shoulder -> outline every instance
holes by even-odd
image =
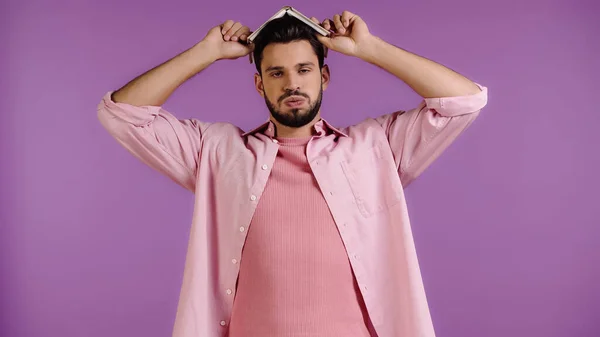
[[[234,124],[227,122],[215,122],[211,123],[207,129],[206,128],[205,135],[206,139],[215,139],[237,137],[242,138],[243,132],[244,132],[241,128]]]

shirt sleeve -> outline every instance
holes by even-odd
[[[112,92],[108,92],[102,99],[98,107],[97,112],[99,121],[112,137],[133,155],[152,168],[165,175],[183,187],[191,191],[195,191],[196,176],[199,153],[203,134],[211,124],[193,119],[178,119],[160,106],[135,106],[124,103],[117,103],[112,100]]]
[[[487,103],[487,88],[478,84],[481,91],[472,95],[454,97],[432,98],[425,98],[418,107],[408,111],[400,111],[375,118],[384,129],[391,148],[395,158],[395,162],[404,188],[421,174],[477,117],[482,109]]]

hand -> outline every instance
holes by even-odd
[[[235,22],[232,20],[227,20],[222,24],[210,29],[202,41],[208,45],[211,51],[215,53],[215,59],[236,59],[247,55],[251,52],[253,48],[247,44],[247,39],[250,34],[250,30],[247,26],[243,26],[240,22]]]
[[[346,55],[353,56],[359,56],[362,51],[367,48],[367,44],[371,41],[373,37],[369,31],[367,25],[359,16],[348,11],[344,11],[341,15],[339,14],[334,15],[333,20],[326,18],[321,24],[314,16],[310,19],[333,33],[328,38],[317,33],[317,37],[322,44],[328,48]]]

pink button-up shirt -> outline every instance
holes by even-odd
[[[355,125],[338,129],[321,119],[315,126],[315,134],[306,147],[308,162],[335,221],[344,244],[374,328],[379,337],[435,337],[434,330],[421,277],[410,225],[403,189],[449,146],[456,137],[470,125],[487,102],[487,88],[480,86],[481,92],[468,96],[424,99],[417,108],[367,119]],[[139,159],[195,194],[195,207],[182,285],[173,333],[173,337],[226,337],[234,299],[233,293],[238,275],[242,251],[248,228],[268,178],[279,147],[274,137],[274,127],[270,121],[247,133],[228,123],[210,123],[192,119],[180,120],[159,106],[137,107],[112,101],[110,91],[103,98],[98,108],[98,117],[103,126],[118,142]]]

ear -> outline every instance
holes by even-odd
[[[255,74],[254,76],[255,88],[259,94],[263,97],[265,97],[263,81],[262,82],[262,77],[260,74],[256,73]]]
[[[323,90],[326,90],[330,81],[330,76],[331,78],[330,71],[328,65],[324,65],[321,71],[321,79],[323,87]]]

